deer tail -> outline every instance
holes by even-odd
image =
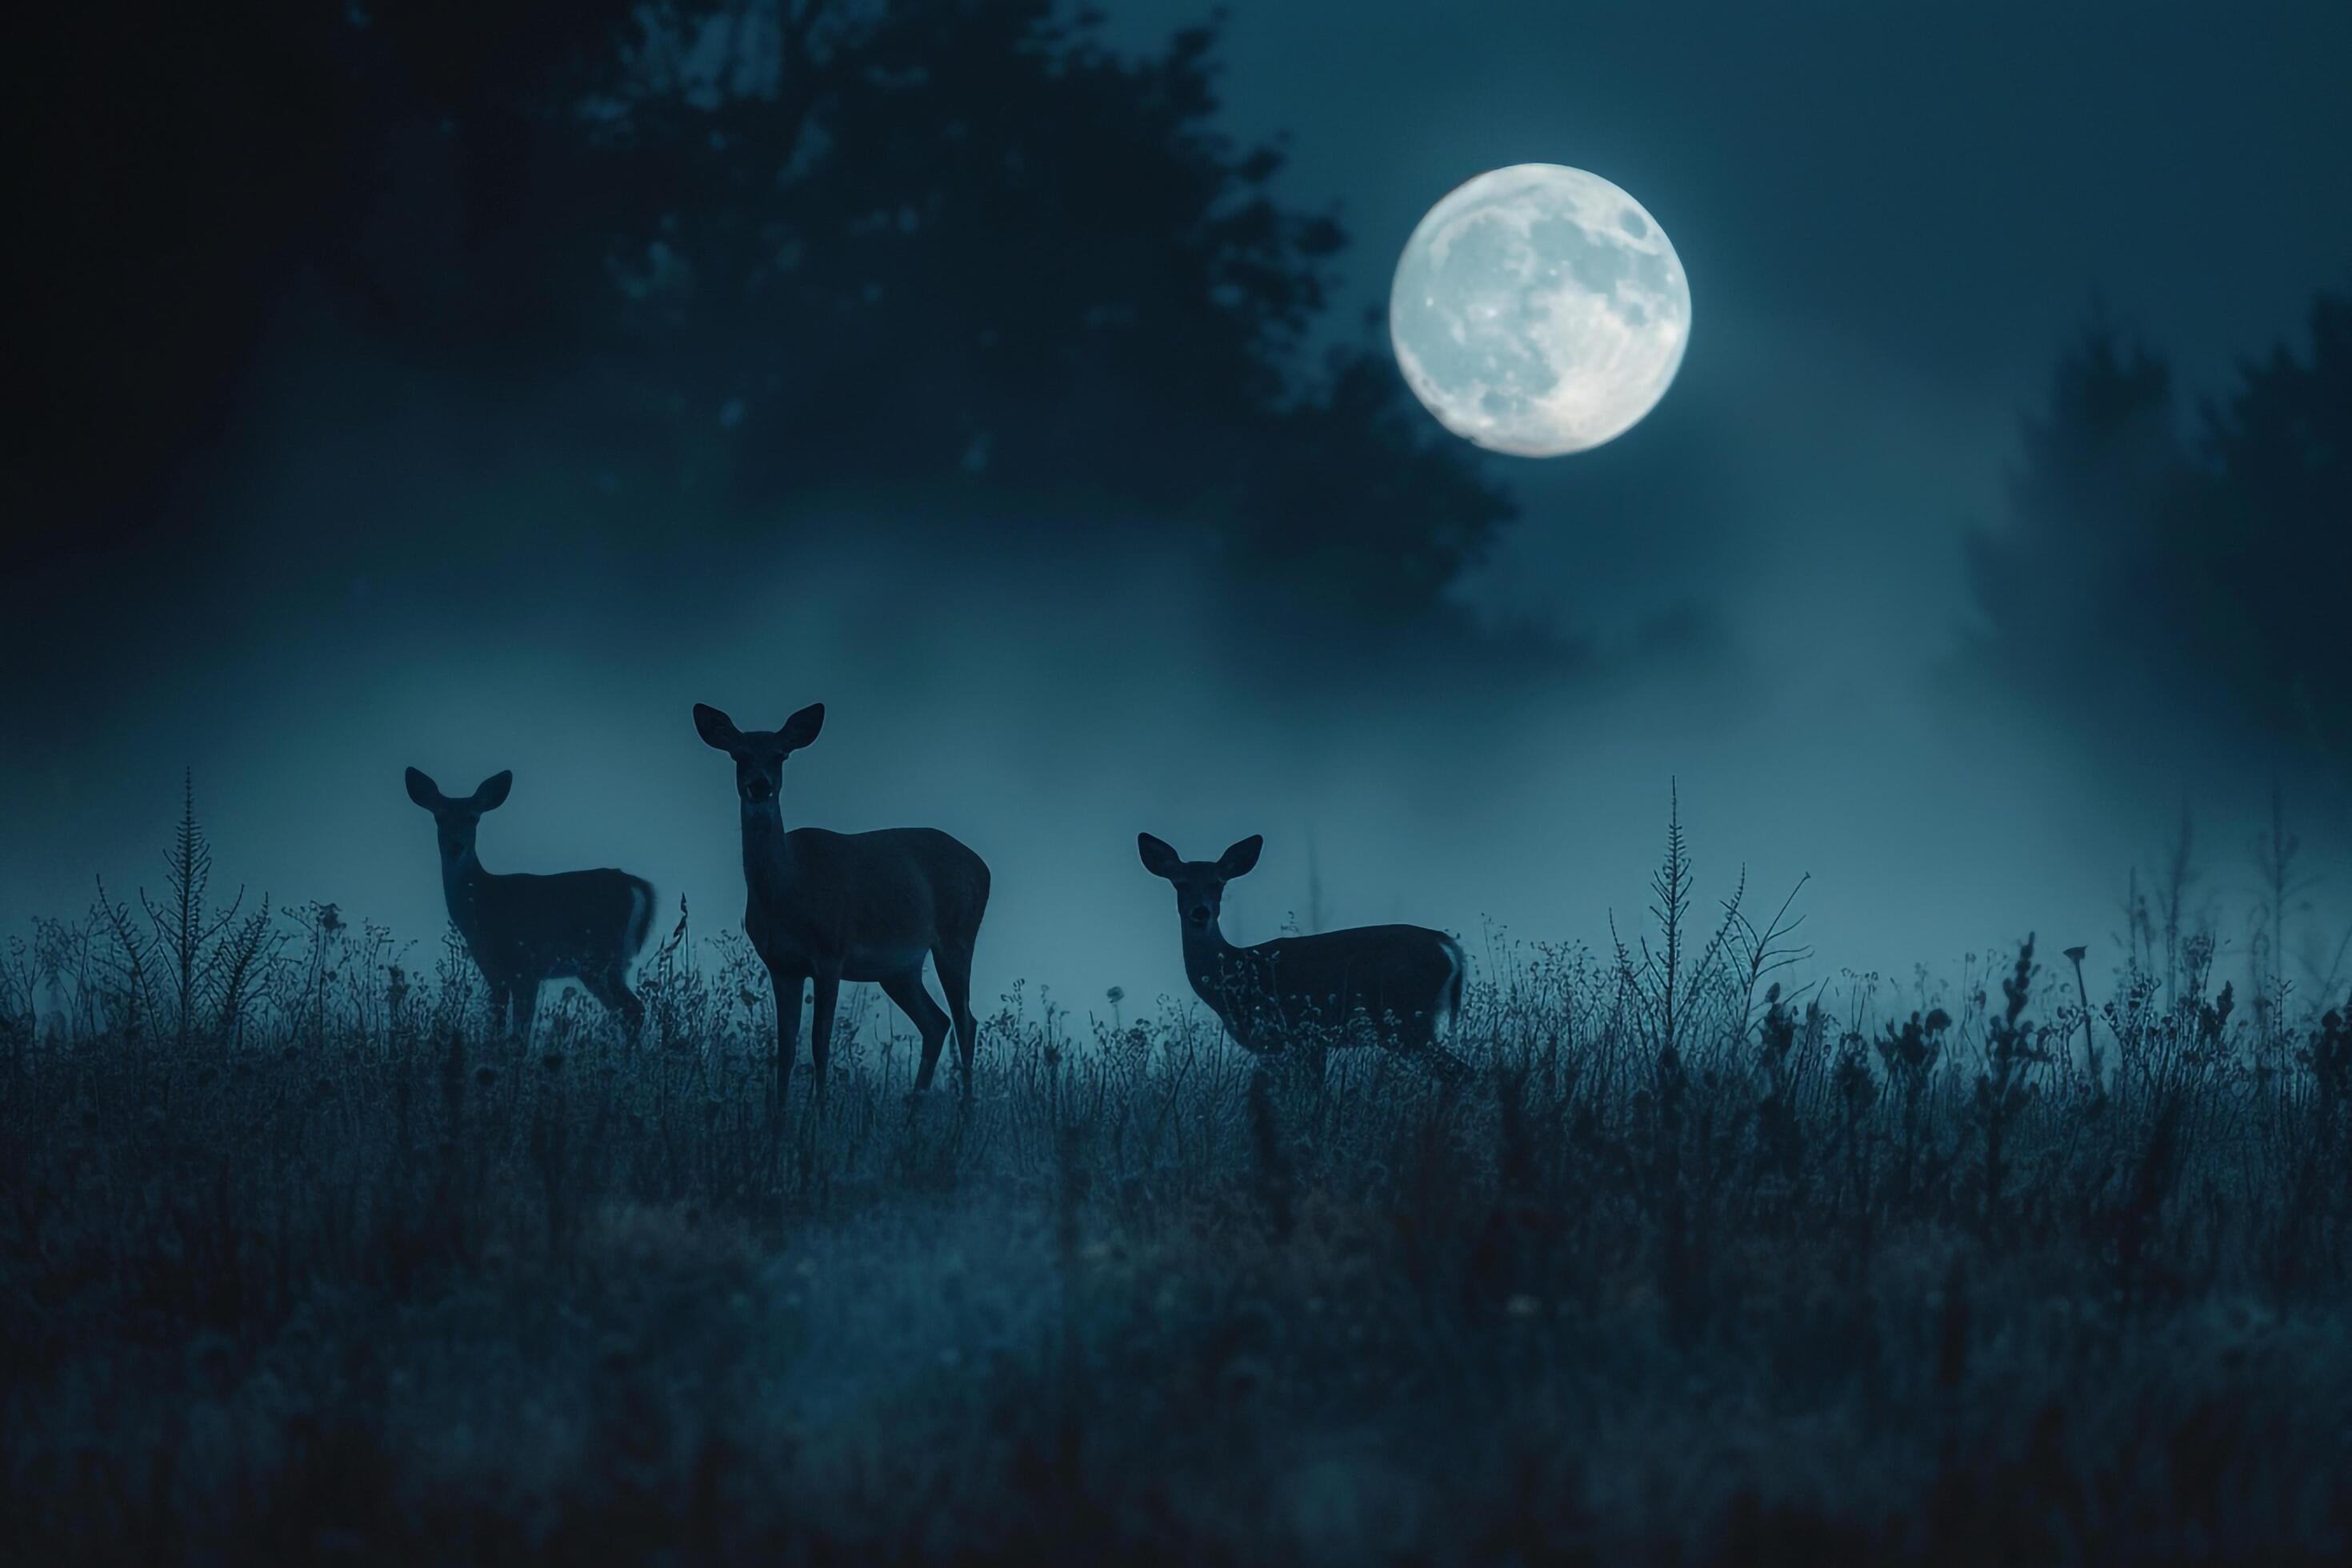
[[[656,904],[654,890],[650,883],[641,878],[630,876],[627,882],[631,900],[629,916],[625,930],[625,960],[634,957],[642,951],[648,937]]]
[[[1448,965],[1449,972],[1440,989],[1435,1016],[1432,1019],[1433,1039],[1449,1036],[1460,1014],[1467,965],[1465,952],[1458,942],[1450,937],[1441,937],[1441,952]]]

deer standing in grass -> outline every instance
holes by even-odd
[[[493,1016],[520,1040],[530,1038],[541,986],[550,979],[576,978],[635,1035],[643,1020],[644,1005],[626,982],[626,971],[646,940],[655,906],[653,889],[645,879],[611,868],[551,874],[491,874],[480,863],[476,843],[481,816],[505,803],[513,784],[510,770],[488,778],[469,797],[447,797],[428,775],[411,766],[404,776],[410,799],[435,817],[447,911],[488,984]]]
[[[928,1090],[951,1022],[924,987],[921,966],[929,954],[952,1014],[961,1068],[961,1092],[971,1095],[978,1026],[970,1005],[971,959],[990,890],[989,868],[974,852],[941,830],[910,827],[845,835],[818,828],[784,829],[779,801],[784,760],[816,739],[824,717],[822,703],[802,709],[775,731],[743,731],[715,708],[697,703],[693,717],[702,739],[735,760],[747,895],[744,931],[772,976],[778,1031],[776,1106],[780,1113],[796,1053],[803,984],[813,985],[811,1050],[815,1099],[823,1099],[839,988],[844,980],[875,982],[916,1026],[923,1042],[915,1090]]]
[[[1459,1077],[1465,1065],[1437,1043],[1458,1015],[1467,964],[1459,942],[1439,931],[1396,923],[1280,938],[1241,948],[1225,941],[1219,923],[1225,884],[1255,868],[1264,845],[1260,836],[1244,838],[1214,861],[1184,861],[1168,843],[1140,833],[1138,846],[1146,869],[1175,886],[1187,979],[1239,1045],[1255,1053],[1277,1053],[1293,1043],[1355,1045],[1370,1040],[1424,1063],[1440,1077]]]

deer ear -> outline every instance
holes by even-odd
[[[472,803],[477,811],[483,812],[497,808],[506,801],[511,789],[513,775],[510,770],[501,772],[487,780],[474,793]]]
[[[1263,847],[1263,837],[1254,835],[1230,847],[1219,859],[1219,871],[1228,879],[1244,875],[1255,866]]]
[[[445,798],[434,781],[421,771],[412,766],[405,770],[405,784],[408,795],[415,805],[429,811],[437,810],[445,802]]]
[[[698,731],[709,746],[732,753],[740,739],[740,731],[730,718],[719,710],[698,702],[692,710]]]
[[[816,739],[822,728],[824,717],[824,706],[821,702],[809,705],[792,715],[778,732],[788,752],[808,746]]]
[[[1172,879],[1181,866],[1181,858],[1170,845],[1147,833],[1139,833],[1138,837],[1139,850],[1143,865],[1151,874],[1165,879]]]

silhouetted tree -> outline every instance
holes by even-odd
[[[2352,581],[2352,300],[2323,292],[2312,307],[2309,358],[2281,346],[2267,360],[2242,364],[2229,396],[2201,412],[2200,436],[2184,439],[2167,363],[2098,323],[2059,360],[2047,412],[2027,424],[2005,527],[1968,540],[1968,567],[1983,626],[1974,647],[1985,665],[2041,696],[2111,711],[2119,694],[2179,712],[2218,707],[2293,744],[2352,756],[2352,667],[2344,638],[2346,584]]]
[[[2021,434],[2022,461],[2009,479],[2006,527],[1972,532],[1965,542],[1970,585],[1987,628],[1979,648],[2006,676],[2024,683],[2097,685],[2080,666],[2105,648],[2124,655],[2127,668],[2162,640],[2165,540],[2194,476],[2179,439],[2169,365],[2143,344],[2128,342],[2104,318],[2092,323],[2056,363],[2046,412],[2026,420]]]
[[[1343,355],[1319,387],[1301,388],[1292,367],[1298,340],[1326,301],[1325,265],[1346,240],[1334,219],[1285,210],[1266,191],[1282,161],[1275,148],[1237,149],[1213,131],[1213,30],[1184,30],[1158,57],[1124,61],[1043,0],[903,0],[845,16],[819,5],[675,13],[646,41],[599,135],[612,169],[595,187],[630,192],[634,231],[608,259],[639,341],[666,348],[677,420],[730,429],[739,480],[755,501],[796,489],[926,474],[1028,494],[1055,492],[1213,518],[1234,563],[1297,578],[1324,604],[1386,616],[1423,612],[1508,511],[1461,455],[1403,419],[1393,372]]]
[[[1300,374],[1298,342],[1327,302],[1328,268],[1346,237],[1331,216],[1291,210],[1270,194],[1278,150],[1236,147],[1214,129],[1214,29],[1182,30],[1158,52],[1125,58],[1045,0],[394,0],[341,10],[251,0],[170,17],[126,49],[139,92],[93,98],[92,117],[188,127],[186,143],[120,135],[78,177],[112,182],[131,195],[82,304],[93,363],[79,395],[95,418],[140,346],[114,341],[107,302],[144,294],[179,334],[163,343],[166,389],[129,429],[96,429],[91,446],[198,451],[215,428],[182,410],[224,407],[270,309],[298,278],[315,280],[406,362],[559,410],[559,439],[646,475],[726,474],[741,527],[770,529],[780,497],[912,483],[1094,503],[1103,515],[1204,529],[1235,568],[1297,581],[1323,606],[1382,619],[1425,613],[1509,511],[1458,444],[1429,438],[1381,356],[1342,355],[1318,377]],[[186,277],[147,276],[163,230],[203,247]],[[165,59],[184,46],[214,68],[201,89],[171,79]],[[110,62],[93,32],[76,69],[106,83]],[[142,484],[120,499],[134,511],[155,493]]]
[[[2194,644],[2250,711],[2283,735],[2352,756],[2352,297],[2323,292],[2310,308],[2308,359],[2280,346],[2265,360],[2241,365],[2238,385],[2224,404],[2208,411],[2204,449],[2213,472],[2195,533],[2190,570],[2200,590],[2189,597]]]

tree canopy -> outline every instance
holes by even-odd
[[[727,476],[728,514],[750,530],[791,496],[925,481],[1010,498],[1071,497],[1141,525],[1193,529],[1240,581],[1280,581],[1343,615],[1383,621],[1426,615],[1511,511],[1466,452],[1420,429],[1383,355],[1346,350],[1312,367],[1302,351],[1348,237],[1335,217],[1277,199],[1278,147],[1235,145],[1216,129],[1214,26],[1192,27],[1139,58],[1110,51],[1090,20],[1040,0],[391,0],[348,7],[250,0],[168,10],[129,33],[79,7],[47,20],[51,74],[30,105],[49,151],[36,200],[52,245],[37,260],[55,311],[39,366],[73,436],[15,478],[52,552],[121,542],[157,514],[175,473],[217,433],[271,312],[298,281],[323,289],[361,328],[417,366],[530,395],[553,388],[580,447],[661,473],[694,463]]]

